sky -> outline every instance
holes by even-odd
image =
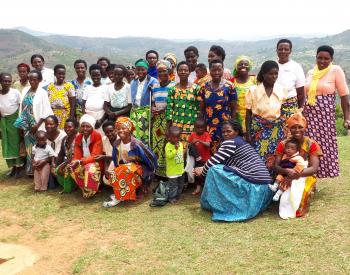
[[[257,40],[274,37],[285,36],[321,36],[339,33],[350,28],[350,2],[345,0],[291,0],[287,1],[283,0],[217,0],[211,1],[201,0],[110,0],[98,1],[76,0],[61,0],[57,1],[43,0],[34,0],[30,1],[4,1],[1,5],[0,28],[11,28],[22,26],[38,31],[61,34],[96,37],[113,37],[134,36],[165,38],[169,39],[242,40]]]

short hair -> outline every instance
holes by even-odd
[[[40,58],[44,64],[45,61],[43,56],[39,54],[33,54],[31,57],[30,62],[31,60],[31,64],[32,64],[34,59],[36,58]]]
[[[181,131],[179,127],[175,126],[170,126],[168,130],[168,134],[174,136],[179,136],[181,133]]]
[[[195,122],[194,126],[197,127],[206,127],[207,123],[205,119],[201,118],[197,118],[197,120]]]
[[[48,119],[52,119],[55,123],[56,124],[57,124],[58,126],[59,122],[58,118],[54,115],[50,115],[46,117],[45,120],[46,121]]]
[[[222,61],[224,61],[226,56],[225,50],[220,46],[218,45],[212,45],[209,51],[211,51],[215,53],[216,55],[221,57]]]
[[[114,68],[114,70],[118,68],[122,70],[124,75],[124,76],[128,74],[127,73],[128,69],[123,65],[119,64],[116,64]]]
[[[47,138],[46,133],[46,132],[42,130],[38,130],[35,135],[36,138],[44,137]]]
[[[109,71],[113,71],[116,65],[116,64],[111,63],[111,64],[108,65],[106,69],[107,73]]]
[[[178,63],[176,69],[178,71],[180,66],[184,65],[188,66],[189,69],[190,67],[188,63],[189,62],[183,61],[182,61]]]
[[[103,123],[102,128],[104,132],[105,130],[105,128],[111,126],[115,129],[115,123],[112,121],[105,121],[107,122]]]
[[[288,43],[290,46],[290,50],[292,50],[292,44],[291,40],[283,38],[284,39],[281,39],[277,42],[276,49],[278,48],[279,44],[286,43]]]
[[[334,50],[331,46],[325,45],[321,45],[323,46],[318,47],[317,52],[317,54],[322,51],[324,52],[328,52],[333,60]]]
[[[26,68],[27,69],[27,73],[31,72],[30,71],[30,66],[28,64],[24,63],[21,63],[17,65],[17,70],[22,67]]]
[[[82,63],[84,64],[85,68],[87,68],[87,62],[85,60],[81,59],[78,59],[74,61],[74,65],[73,65],[75,69],[75,67],[76,65]]]
[[[202,71],[207,71],[207,68],[205,64],[204,63],[200,63],[196,65],[196,69],[197,68]]]
[[[287,140],[285,144],[285,147],[288,143],[293,144],[295,144],[298,151],[299,150],[301,149],[301,143],[295,138],[291,138]]]
[[[31,74],[37,74],[38,76],[38,78],[41,82],[43,78],[42,75],[41,71],[34,69],[35,70],[32,70],[29,72],[29,76]]]
[[[8,76],[12,78],[12,75],[10,73],[6,72],[2,72],[1,74],[0,72],[0,81],[2,81],[3,77]]]
[[[241,136],[243,136],[243,130],[241,124],[236,120],[230,119],[226,121],[223,121],[221,124],[221,128],[225,125],[229,125],[234,131],[238,131],[238,135]]]
[[[214,64],[221,64],[223,68],[224,66],[224,64],[222,60],[218,59],[216,59],[212,60],[209,64],[209,69],[211,69]]]
[[[103,60],[107,62],[109,66],[111,62],[110,61],[107,57],[99,57],[97,61],[97,65],[100,61],[104,61]]]
[[[264,79],[263,80],[263,75],[270,71],[272,69],[277,69],[278,71],[279,67],[278,65],[275,61],[269,60],[263,63],[259,72],[257,76],[257,81],[261,83]]]
[[[74,118],[69,118],[64,122],[67,123],[72,123],[74,126],[74,128],[78,128],[79,126],[79,122]]]
[[[90,64],[89,71],[90,75],[92,71],[95,70],[99,70],[101,73],[101,67],[97,64],[92,64],[91,66]]]
[[[62,69],[66,70],[66,67],[65,66],[61,64],[58,64],[54,66],[54,73],[56,73],[58,69]]]
[[[191,51],[193,51],[197,57],[199,57],[199,53],[197,48],[194,46],[191,46],[187,47],[184,51],[184,55],[187,55],[185,54]]]
[[[158,61],[159,57],[159,55],[157,51],[153,50],[148,50],[150,51],[147,51],[145,56],[147,60],[147,58],[148,54],[153,53],[156,55]]]

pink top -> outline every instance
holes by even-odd
[[[330,71],[323,77],[318,81],[316,93],[318,95],[327,95],[334,94],[336,90],[337,90],[340,97],[349,94],[349,89],[346,82],[346,78],[344,73],[340,66],[336,65],[332,65],[332,67]],[[313,69],[307,73],[306,82],[306,83],[304,87],[305,92],[308,93],[311,81],[312,81]]]

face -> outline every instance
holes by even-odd
[[[42,81],[38,78],[40,77],[35,73],[32,73],[28,75],[29,82],[32,89],[35,90],[38,88],[39,84]]]
[[[143,80],[147,75],[147,70],[146,68],[141,66],[137,66],[136,69],[136,73],[139,79]]]
[[[10,89],[12,82],[12,78],[13,77],[9,76],[6,75],[1,78],[1,83],[2,89],[6,90],[6,91]]]
[[[223,70],[224,72],[222,64],[218,63],[214,64],[213,63],[210,69],[210,74],[212,78],[213,81],[221,81],[223,74]]]
[[[195,131],[197,135],[201,135],[205,132],[206,128],[205,126],[201,125],[195,125]]]
[[[291,54],[291,50],[290,45],[289,43],[280,43],[277,48],[277,53],[279,60],[280,63],[285,63],[289,61],[289,55]]]
[[[113,72],[114,74],[113,73],[114,81],[117,83],[119,83],[123,81],[124,75],[124,71],[120,68],[115,68]]]
[[[193,51],[189,51],[185,53],[185,58],[187,63],[188,62],[190,64],[191,68],[195,69],[196,64],[197,66],[197,61],[198,57]]]
[[[324,51],[322,51],[317,54],[316,59],[317,65],[319,70],[322,70],[328,67],[332,61],[332,57],[331,56],[328,52]]]
[[[208,63],[209,63],[213,60],[217,59],[222,60],[222,58],[218,55],[213,52],[214,51],[209,51],[208,56]]]
[[[44,63],[42,59],[38,57],[37,57],[35,58],[34,58],[32,63],[32,67],[40,71],[43,69]]]
[[[188,80],[189,74],[190,74],[189,67],[185,64],[181,64],[183,65],[180,65],[177,71],[178,77],[179,75],[180,80]]]
[[[168,69],[167,69],[163,67],[162,67],[158,69],[158,75],[160,82],[167,82],[169,79],[169,73]]]
[[[131,134],[129,128],[123,125],[119,125],[121,126],[117,127],[117,133],[121,140],[125,140],[129,138],[130,138]]]
[[[37,143],[38,145],[43,147],[45,146],[47,142],[47,137],[46,139],[45,135],[41,135],[37,137]]]
[[[298,150],[296,144],[291,143],[287,143],[285,147],[285,153],[287,156],[291,156],[295,154],[295,152],[296,154]]]
[[[207,74],[207,72],[202,70],[203,69],[197,68],[195,70],[197,79],[200,79],[206,76]]]
[[[17,71],[18,71],[18,76],[19,74],[20,79],[22,79],[26,80],[28,77],[28,71],[26,67],[19,67]]]
[[[113,82],[115,82],[114,74],[114,70],[111,70],[107,72],[108,78]]]
[[[180,139],[179,134],[169,134],[168,139],[169,142],[174,145],[178,143]]]
[[[56,77],[58,83],[63,83],[65,78],[66,73],[65,69],[61,68],[59,69],[57,69],[55,73],[55,77]]]
[[[45,126],[46,132],[50,134],[51,133],[55,133],[57,130],[58,126],[54,121],[53,119],[49,118],[48,117],[45,121]]]
[[[237,70],[238,74],[248,74],[249,70],[249,62],[246,60],[241,60],[237,65]]]
[[[76,133],[76,129],[73,123],[71,122],[66,122],[64,126],[64,131],[66,132],[67,136],[72,136]]]
[[[303,139],[305,131],[305,128],[301,125],[293,125],[290,129],[291,135],[292,137],[298,139],[296,140],[300,140]]]
[[[75,71],[78,77],[83,78],[85,78],[86,74],[86,68],[84,63],[77,63],[74,68],[75,68]]]
[[[101,68],[101,71],[105,72],[107,67],[108,67],[108,62],[105,60],[100,60],[98,63],[98,64]]]
[[[263,78],[264,80],[262,81],[270,86],[273,86],[275,83],[278,77],[278,69],[276,68],[274,68],[270,70],[265,74],[264,73]]]
[[[89,137],[91,134],[93,130],[93,128],[89,123],[85,122],[83,122],[80,127],[80,130],[83,136],[85,137]]]
[[[158,60],[157,55],[154,53],[150,53],[148,54],[146,59],[151,67],[155,66]]]
[[[134,71],[134,70],[131,69],[127,71],[127,75],[126,77],[129,83],[134,79],[135,79],[136,75]]]
[[[225,140],[229,140],[234,138],[238,135],[238,131],[236,131],[232,128],[233,127],[227,124],[225,124],[224,126],[223,124],[221,131],[222,131],[222,135],[224,139]]]
[[[115,140],[115,127],[111,125],[109,126],[107,126],[103,129],[105,134],[107,137],[111,142]]]
[[[96,86],[100,85],[101,81],[101,72],[98,70],[92,70],[90,74],[94,85]]]

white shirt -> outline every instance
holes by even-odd
[[[296,88],[303,87],[305,84],[305,76],[302,68],[301,65],[296,62],[292,60],[290,60],[286,63],[282,64],[278,63],[279,67],[279,71],[278,78],[276,82],[277,83],[285,87],[288,91],[288,98],[291,98],[297,96],[297,93]]]
[[[86,100],[85,107],[85,112],[90,115],[94,117],[96,120],[101,118],[104,114],[103,106],[105,97],[106,87],[105,85],[101,85],[98,87],[91,85],[92,86],[87,86],[83,93],[83,94],[82,100]]]
[[[8,116],[14,114],[18,109],[21,103],[21,93],[16,89],[10,88],[10,90],[5,94],[1,94],[0,92],[0,113],[2,117]]]
[[[138,83],[137,91],[135,99],[135,104],[136,106],[140,106],[141,104],[141,100],[144,87],[144,86],[146,82],[147,77],[141,82],[138,80],[137,79]]]
[[[32,153],[34,156],[34,160],[37,161],[46,159],[50,157],[55,157],[57,156],[52,148],[52,147],[47,144],[46,144],[45,148],[37,147],[35,144],[32,149]]]
[[[55,82],[54,71],[51,69],[44,67],[43,68],[41,71],[42,77],[43,78],[39,85],[39,87],[44,87],[50,84],[51,83]]]
[[[125,107],[129,104],[131,104],[131,91],[130,86],[128,83],[124,83],[124,86],[119,90],[115,90],[114,83],[107,85],[107,87],[105,95],[105,101],[110,103],[113,108],[121,108]]]
[[[121,153],[120,151],[121,159],[122,159],[124,163],[128,163],[129,161],[128,153],[130,150],[130,146],[131,142],[130,142],[126,144],[125,144],[121,141],[120,145],[120,149]]]
[[[82,143],[83,157],[85,158],[90,156],[90,153],[89,146],[91,142],[91,134],[86,141],[84,136],[82,139]]]
[[[61,148],[62,142],[62,141],[66,136],[67,135],[63,130],[59,130],[60,133],[59,134],[54,141],[49,141],[51,140],[47,139],[47,144],[51,146],[53,149],[56,155],[56,157],[59,153]]]

